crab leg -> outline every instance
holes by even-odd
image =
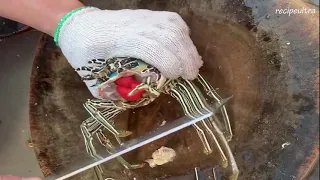
[[[231,175],[229,176],[229,180],[236,180],[238,176],[239,172],[237,165],[231,150],[226,139],[224,135],[221,131],[217,125],[214,121],[212,121],[212,125],[214,129],[222,147],[226,153],[226,156],[228,159],[229,170],[231,171]],[[225,166],[224,168],[226,168]]]
[[[100,129],[102,126],[98,123],[92,119],[88,119],[84,121],[83,122],[80,126],[81,131],[84,138],[86,149],[88,153],[88,154],[97,159],[99,159],[102,157],[98,155],[94,147],[92,142],[93,138],[92,135],[96,133],[96,131]]]
[[[130,131],[122,130],[116,130],[120,132],[119,138],[120,137],[126,137],[132,134]],[[87,118],[85,121],[87,121],[87,123],[95,123],[95,119],[92,117]],[[103,117],[107,116],[108,112],[109,114],[108,110],[110,109],[104,109],[106,110],[102,110],[101,113]],[[114,125],[113,121],[111,121],[112,125]]]
[[[224,135],[219,128],[214,120],[210,117],[205,120],[203,120],[203,126],[205,126],[206,130],[211,136],[216,144],[220,154],[222,158],[222,165],[225,169],[229,165],[232,173],[230,177],[232,180],[237,178],[238,174],[238,169],[232,153],[229,146],[227,141]],[[183,108],[187,108],[195,114],[191,114],[194,115],[201,114],[201,110],[210,111],[210,110],[196,86],[191,82],[189,81],[181,81],[183,82],[176,83],[173,89],[170,90],[175,90],[182,94],[178,99],[180,103],[181,103]],[[206,121],[207,121],[209,120],[211,126],[214,130],[213,132],[208,130],[209,128],[205,122]],[[187,106],[182,104],[189,104],[188,108]]]
[[[92,142],[93,138],[93,135],[96,134],[100,143],[104,146],[105,146],[107,150],[110,154],[115,152],[112,144],[111,143],[102,132],[102,128],[104,128],[101,124],[93,119],[88,119],[82,123],[80,127],[81,127],[81,131],[83,135],[87,152],[88,152],[88,154],[97,159],[101,159],[103,158],[99,155],[98,155]],[[120,156],[116,158],[124,167],[128,169],[133,169],[140,168],[145,164],[133,165],[130,164]],[[97,166],[98,170],[101,174],[103,172],[101,166]]]
[[[89,101],[84,104],[84,106],[85,108],[92,117],[97,120],[102,124],[112,133],[116,135],[120,134],[102,115],[100,111],[95,107],[94,106],[90,101]],[[112,109],[107,109],[108,113],[105,115],[109,115],[111,113],[115,114],[120,110],[115,109],[112,113]]]
[[[178,86],[175,88],[179,89],[179,90],[184,97],[183,96],[181,101],[180,99],[180,103],[183,103],[189,106],[187,108],[191,111],[189,116],[194,118],[196,116],[202,115],[202,114],[199,110],[198,112],[196,101],[195,103],[194,99],[190,93],[191,92],[186,89],[183,89],[184,86],[182,84],[179,83],[175,85]],[[204,126],[207,133],[211,135],[213,135],[211,130],[207,125],[205,121],[201,121],[200,123]],[[212,153],[212,150],[209,144],[207,145],[210,149],[210,153],[209,151],[208,154]],[[182,85],[182,89],[180,86]],[[205,141],[207,142],[207,138]],[[200,128],[199,126],[198,128]]]
[[[197,78],[197,79],[204,88],[208,95],[212,97],[219,103],[220,103],[222,99],[219,95],[209,83],[199,74]],[[226,136],[227,141],[231,141],[233,135],[230,122],[229,117],[227,113],[227,111],[225,106],[222,106],[221,110],[225,126],[227,135]]]
[[[93,121],[89,119],[88,119],[84,121],[80,126],[81,131],[84,138],[85,145],[87,153],[91,156],[96,159],[101,159],[102,157],[98,155],[94,147],[92,142],[93,138],[92,135],[95,134],[96,131],[101,128],[101,125],[96,122]],[[103,172],[101,167],[100,165],[94,168],[98,169],[97,170],[97,173],[101,173]]]
[[[193,118],[195,118],[194,117],[190,111],[190,109],[185,102],[184,100],[183,102],[184,97],[183,93],[180,92],[174,89],[171,89],[170,93],[172,97],[173,97],[178,100],[178,101],[182,106],[185,114],[190,117]],[[204,152],[205,154],[209,154],[213,151],[212,150],[209,144],[204,132],[197,124],[193,124],[193,126],[195,129],[204,147]]]
[[[225,153],[226,151],[226,156],[228,159],[228,164],[230,167],[231,174],[229,177],[230,180],[236,180],[238,176],[239,172],[237,165],[231,150],[228,144],[228,142],[229,140],[225,137],[223,132],[221,131],[219,127],[215,121],[211,121],[211,124],[215,131],[215,133],[219,139],[221,146]],[[221,98],[207,82],[199,73],[199,78],[201,79],[202,83],[206,83],[207,87],[210,87],[211,91],[211,93],[214,95],[215,93],[215,96],[211,96],[214,97],[218,97],[220,98],[218,102],[219,104],[221,100]],[[226,121],[228,125],[229,123],[230,133],[230,140],[232,137],[232,133],[227,112],[225,108],[225,106],[223,106],[222,113],[223,114],[225,118],[225,123]]]
[[[114,149],[114,147],[110,141],[105,135],[102,131],[101,129],[97,132],[97,136],[99,141],[102,145],[106,147],[107,151],[111,154],[117,152]],[[134,169],[141,168],[145,165],[144,163],[135,165],[132,165],[126,161],[123,157],[119,156],[115,158],[127,169]]]
[[[211,111],[207,108],[207,104],[203,101],[204,97],[200,96],[199,92],[200,92],[194,84],[189,81],[185,81],[185,85],[184,83],[180,83],[176,84],[178,85],[186,91],[183,93],[187,93],[189,96],[190,97],[184,100],[190,101],[187,103],[189,104],[195,108],[197,114],[203,114],[200,109],[208,111],[209,112]],[[206,131],[211,137],[215,143],[221,156],[224,167],[226,167],[228,163],[226,156],[221,147],[216,137],[212,131],[208,126],[206,122],[207,121],[209,121],[210,124],[210,118],[206,118],[205,120],[201,121],[202,125],[204,126]]]
[[[92,101],[87,101],[84,105],[85,108],[92,117],[100,123],[104,127],[115,136],[116,139],[119,144],[123,144],[122,143],[119,137],[123,137],[128,136],[128,132],[126,131],[120,131],[115,128],[113,124],[115,124],[109,122],[111,119],[119,114],[125,110],[119,108],[115,108],[107,107],[107,110],[103,112],[105,112],[105,114],[103,114],[94,106],[97,105],[91,102]]]

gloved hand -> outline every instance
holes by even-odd
[[[74,69],[87,65],[88,61],[94,59],[106,59],[118,56],[124,57],[125,56],[138,58],[158,68],[163,75],[168,78],[175,78],[180,77],[192,80],[196,77],[203,63],[200,56],[189,35],[189,28],[183,20],[177,13],[161,11],[139,10],[102,10],[92,7],[86,7],[71,13],[61,20],[56,31],[55,38],[63,53]],[[95,89],[90,86],[96,82],[92,81],[84,81],[93,95],[97,97],[98,95]]]

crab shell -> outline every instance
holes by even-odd
[[[116,90],[117,85],[116,85],[115,81],[120,78],[126,76],[132,76],[141,83],[139,86],[140,89],[144,89],[146,92],[143,96],[143,100],[154,101],[152,100],[159,96],[159,92],[166,81],[166,78],[161,74],[159,70],[152,66],[138,59],[129,57],[118,57],[105,60],[104,63],[101,63],[103,60],[100,59],[100,64],[92,63],[97,61],[92,60],[90,64],[95,65],[95,69],[99,70],[96,72],[92,72],[92,77],[97,77],[97,82],[93,87],[97,88],[100,97],[104,100],[119,101],[126,102],[126,100],[121,97]]]

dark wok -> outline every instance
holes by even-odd
[[[107,0],[88,0],[84,3],[108,9],[140,8],[175,11],[180,13],[191,28],[192,38],[204,60],[206,65],[200,70],[215,88],[219,88],[218,92],[222,97],[235,96],[228,106],[235,136],[230,145],[234,154],[240,170],[239,179],[304,179],[309,175],[318,159],[319,149],[319,82],[319,32],[318,7],[300,0],[284,1],[277,1],[199,0]],[[86,154],[79,127],[80,123],[88,116],[81,104],[91,96],[49,36],[43,36],[40,40],[36,52],[31,79],[30,106],[30,120],[32,139],[37,157],[43,173],[47,176],[64,168],[71,162]],[[178,157],[174,162],[152,169],[148,167],[131,171],[124,170],[115,160],[104,165],[106,176],[118,179],[162,179],[194,179],[193,168],[199,165],[203,170],[208,169],[206,176],[210,176],[209,170],[219,164],[219,159],[216,153],[210,156],[204,156],[193,129],[186,129],[179,133],[169,136],[124,156],[131,162],[140,162],[150,157],[151,153],[163,145],[173,148],[177,151]],[[181,117],[182,113],[177,103],[170,97],[162,96],[155,102],[146,107],[127,112],[117,119],[118,125],[130,129],[135,137],[155,127],[164,120],[169,121]],[[275,13],[277,8],[288,8],[315,8],[317,13],[311,14],[281,15]],[[97,179],[93,169],[73,177],[73,179]]]

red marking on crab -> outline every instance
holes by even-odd
[[[145,90],[139,90],[132,95],[130,97],[129,94],[134,88],[140,84],[142,83],[136,80],[135,80],[133,76],[128,76],[124,77],[121,77],[114,82],[117,84],[116,90],[120,96],[129,101],[135,101],[139,100],[142,96],[144,94]]]

